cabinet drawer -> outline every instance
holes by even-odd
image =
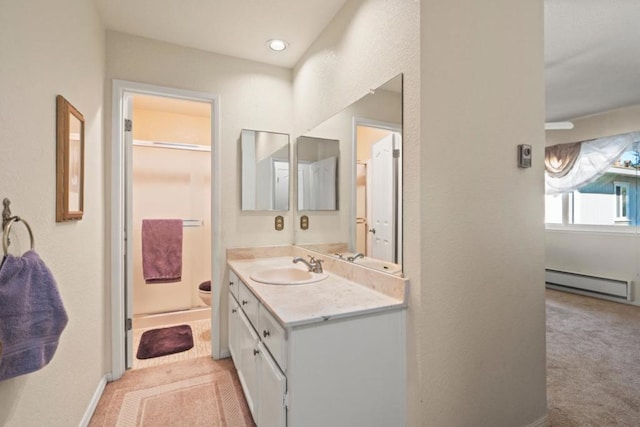
[[[240,281],[236,274],[230,269],[229,270],[229,283],[228,281],[229,289],[230,293],[237,299],[239,299],[239,283]]]
[[[258,312],[259,302],[258,300],[242,281],[239,281],[239,298],[238,300],[249,321],[250,321],[254,328],[257,328],[258,322]]]
[[[286,331],[275,319],[271,314],[264,306],[260,305],[258,315],[257,331],[260,338],[268,349],[271,354],[282,370],[286,372]]]

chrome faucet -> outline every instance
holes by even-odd
[[[310,272],[319,273],[323,273],[322,262],[324,261],[321,259],[315,259],[313,256],[309,255],[310,260],[308,261],[307,261],[300,257],[296,257],[293,259],[293,263],[303,262],[308,268],[309,273]]]
[[[363,254],[358,252],[359,253],[356,253],[352,256],[347,257],[347,260],[353,262],[359,258],[364,258],[364,256]]]

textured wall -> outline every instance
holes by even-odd
[[[420,315],[421,357],[424,371],[421,396],[424,402],[422,416],[428,426],[525,426],[542,421],[546,415],[544,268],[543,156],[544,138],[543,2],[514,2],[510,0],[496,0],[491,2],[432,0],[422,0],[421,5],[421,209],[422,311]],[[524,170],[517,167],[517,143],[533,145],[533,167]]]
[[[403,198],[404,222],[404,254],[403,267],[412,284],[409,306],[408,327],[408,396],[407,401],[410,425],[419,425],[420,386],[421,370],[418,354],[418,343],[420,336],[415,326],[420,312],[421,274],[421,262],[419,224],[420,219],[419,204],[420,191],[419,76],[420,3],[416,1],[396,0],[354,0],[348,2],[312,46],[294,70],[294,135],[303,134],[398,74],[403,73],[404,80],[403,89],[403,163],[405,184]],[[296,229],[296,236],[302,231]],[[317,217],[323,221],[327,217]]]
[[[62,335],[57,353],[50,364],[40,371],[0,383],[0,426],[63,426],[78,425],[103,374],[110,369],[105,354],[108,327],[106,308],[108,291],[105,282],[104,182],[102,157],[104,52],[104,33],[101,22],[93,3],[82,0],[35,0],[26,2],[0,2],[0,126],[0,197],[10,197],[13,213],[24,217],[30,224],[35,235],[36,249],[50,268],[57,280],[70,321]],[[82,221],[55,223],[56,104],[55,99],[58,94],[62,95],[83,113],[85,120],[85,209]],[[24,234],[19,234],[15,237],[15,255],[29,247]],[[23,233],[22,227],[18,224],[14,230]]]

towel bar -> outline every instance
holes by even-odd
[[[34,237],[31,229],[28,223],[23,219],[18,216],[11,216],[10,205],[10,201],[7,197],[3,201],[4,207],[2,215],[3,239],[3,244],[4,254],[8,256],[8,248],[10,244],[10,240],[9,237],[12,225],[16,222],[22,222],[26,227],[28,231],[30,239],[30,246],[33,251],[34,247]]]
[[[13,216],[15,217],[10,218],[7,224],[4,229],[3,236],[3,244],[4,254],[8,256],[8,248],[10,244],[9,239],[10,230],[13,223],[17,222],[21,222],[24,224],[28,231],[30,239],[30,249],[33,250],[34,248],[34,237],[31,229],[28,223],[23,219],[17,216]]]

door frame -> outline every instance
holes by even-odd
[[[403,240],[397,245],[398,263],[401,264],[402,258],[402,249],[404,242],[402,234],[403,229],[402,218],[402,206],[403,194],[402,189],[403,185],[402,178],[403,173],[402,168],[402,158],[403,154],[402,137],[402,124],[381,121],[359,117],[353,117],[352,124],[352,140],[353,142],[351,152],[353,166],[351,169],[351,181],[353,184],[351,187],[351,200],[349,218],[350,223],[355,225],[350,227],[349,246],[355,250],[357,241],[355,224],[357,219],[357,189],[355,184],[357,177],[356,163],[357,157],[357,126],[363,126],[384,129],[398,133],[400,137],[399,147],[400,151],[400,157],[398,160],[398,173],[397,198],[397,235]]]
[[[180,89],[122,80],[112,79],[111,138],[106,140],[110,142],[110,153],[111,192],[109,212],[110,237],[111,311],[111,380],[119,379],[126,371],[126,325],[127,307],[125,299],[126,295],[125,234],[126,219],[125,204],[126,191],[125,148],[123,132],[125,94],[138,94],[162,96],[211,103],[211,191],[212,257],[211,267],[212,293],[216,297],[212,299],[211,333],[212,358],[221,358],[220,327],[220,295],[221,285],[219,276],[212,273],[220,271],[220,225],[221,209],[219,196],[220,192],[220,154],[219,96],[214,94]]]

